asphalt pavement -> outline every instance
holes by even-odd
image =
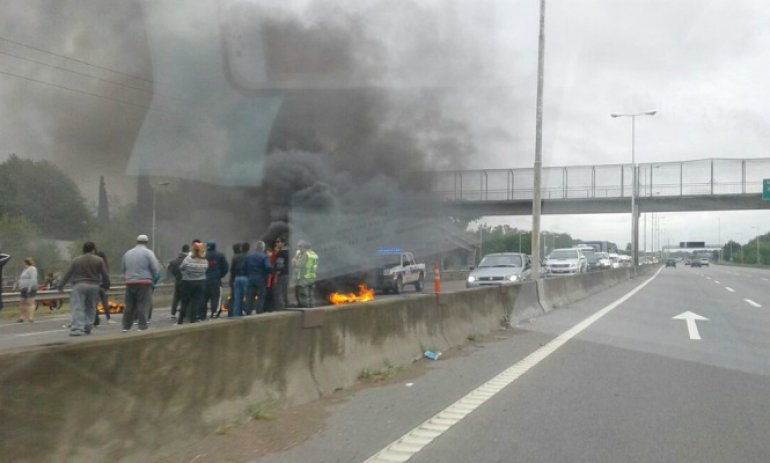
[[[113,324],[106,324],[102,315],[102,323],[94,329],[90,335],[78,337],[70,337],[68,326],[70,319],[69,311],[62,311],[42,316],[42,312],[49,310],[40,306],[35,323],[17,323],[12,319],[7,319],[0,322],[0,351],[23,347],[56,345],[83,342],[117,336],[134,336],[143,334],[136,330],[136,325],[129,333],[122,333],[122,315],[116,314],[112,315]],[[190,324],[176,325],[175,320],[170,318],[170,307],[156,307],[153,312],[153,317],[148,331],[176,329],[184,329]],[[442,283],[442,292],[451,292],[465,289],[465,281],[448,281]],[[416,294],[412,286],[408,286],[403,295],[376,295],[377,299],[389,299],[411,297]],[[208,321],[205,323],[230,323],[239,321],[224,318]],[[424,293],[433,293],[433,287],[432,282],[425,287]]]
[[[696,268],[665,268],[640,289],[648,277],[634,279],[519,326],[499,341],[468,346],[464,355],[429,363],[425,374],[408,382],[366,389],[331,409],[326,429],[301,445],[259,460],[266,462],[362,462],[385,449],[395,449],[381,461],[446,462],[659,462],[765,462],[770,461],[770,355],[770,271],[720,266]],[[471,412],[445,411],[463,397],[459,404]]]

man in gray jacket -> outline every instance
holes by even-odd
[[[95,246],[93,242],[87,242],[82,246],[83,254],[74,259],[68,271],[58,284],[58,290],[62,291],[66,283],[71,280],[73,285],[70,297],[71,315],[70,336],[80,336],[90,333],[93,327],[99,293],[100,284],[109,289],[109,278],[104,261],[94,254]]]
[[[160,266],[155,255],[147,246],[149,240],[146,235],[138,235],[136,246],[125,253],[122,259],[122,271],[124,275],[126,288],[125,301],[125,308],[123,316],[123,332],[129,331],[133,325],[134,319],[138,317],[138,330],[142,331],[147,329],[148,312],[151,305],[152,291],[152,285],[160,271]]]

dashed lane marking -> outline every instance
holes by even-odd
[[[661,267],[653,276],[620,298],[580,322],[554,339],[468,394],[407,433],[368,459],[364,463],[399,462],[406,462],[430,443],[481,405],[501,391],[562,346],[594,323],[629,299],[657,277],[664,267]]]
[[[762,305],[755,302],[750,299],[745,298],[744,301],[753,306],[758,308],[762,307]]]
[[[732,293],[736,291],[730,287],[725,287],[726,290]]]

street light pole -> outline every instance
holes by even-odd
[[[627,114],[618,114],[614,113],[610,115],[612,118],[625,117],[630,117],[632,121],[632,144],[631,148],[632,160],[632,175],[633,179],[632,184],[631,208],[632,220],[632,262],[634,266],[639,266],[638,219],[639,212],[636,203],[638,176],[637,167],[635,159],[635,120],[637,116],[654,116],[657,110],[653,110],[639,113]]]
[[[152,199],[153,197],[152,206],[152,225],[151,230],[152,250],[154,254],[156,247],[156,192],[157,188],[152,188]],[[157,187],[166,186],[171,183],[167,181],[157,183]]]

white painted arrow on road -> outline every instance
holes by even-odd
[[[686,320],[690,340],[701,340],[699,333],[697,328],[696,321],[708,321],[709,319],[692,312],[687,311],[671,318],[681,320]]]

